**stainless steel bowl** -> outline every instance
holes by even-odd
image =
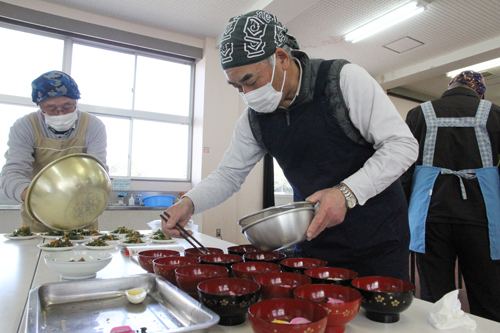
[[[271,207],[246,216],[239,220],[239,224],[242,228],[241,232],[244,233],[248,240],[255,246],[263,251],[270,251],[288,247],[306,240],[306,232],[315,214],[315,204],[305,201],[292,203],[280,206]]]
[[[95,221],[102,213],[108,205],[111,189],[111,181],[104,165],[99,159],[89,154],[79,153],[62,157],[50,163],[35,176],[29,186],[25,202],[27,211],[31,218],[53,228],[61,230],[70,230],[84,227]]]

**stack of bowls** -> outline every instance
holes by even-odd
[[[307,239],[306,232],[315,214],[315,204],[311,202],[303,201],[268,208],[246,216],[240,219],[238,223],[242,227],[241,231],[253,245],[263,251],[270,251],[289,247]]]

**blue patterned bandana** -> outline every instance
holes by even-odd
[[[274,54],[277,48],[287,45],[292,49],[299,49],[299,46],[295,38],[287,33],[288,29],[283,24],[278,21],[277,17],[262,10],[256,10],[243,15],[236,16],[230,19],[222,35],[220,44],[219,53],[221,63],[223,70],[227,69],[256,63],[265,59]]]
[[[484,95],[486,88],[482,74],[478,73],[474,71],[464,71],[457,75],[450,81],[449,86],[457,82],[468,86],[475,91],[480,94]]]
[[[73,99],[80,99],[80,93],[76,82],[67,74],[61,71],[51,71],[41,75],[32,82],[32,101],[38,105],[40,101],[50,97],[61,96],[66,96]]]

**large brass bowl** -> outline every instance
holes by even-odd
[[[25,201],[26,209],[31,218],[44,224],[51,228],[62,230],[70,230],[84,227],[95,221],[102,213],[108,204],[111,190],[111,181],[104,165],[99,159],[88,154],[80,153],[62,157],[50,163],[36,175],[29,186]]]

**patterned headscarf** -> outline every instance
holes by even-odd
[[[474,71],[464,71],[457,75],[450,81],[449,86],[457,82],[468,86],[475,91],[480,94],[485,95],[486,88],[482,74],[478,73]]]
[[[61,71],[51,71],[41,75],[32,82],[32,101],[38,105],[40,101],[50,97],[61,96],[66,96],[73,99],[80,99],[80,93],[77,85],[73,78],[72,78],[67,74]]]
[[[295,38],[287,33],[288,29],[283,24],[278,21],[277,17],[262,10],[257,10],[242,15],[236,16],[230,19],[222,35],[220,44],[219,53],[221,63],[223,70],[235,67],[256,63],[267,58],[273,54],[277,48],[287,45],[292,49],[299,49],[299,46]]]

